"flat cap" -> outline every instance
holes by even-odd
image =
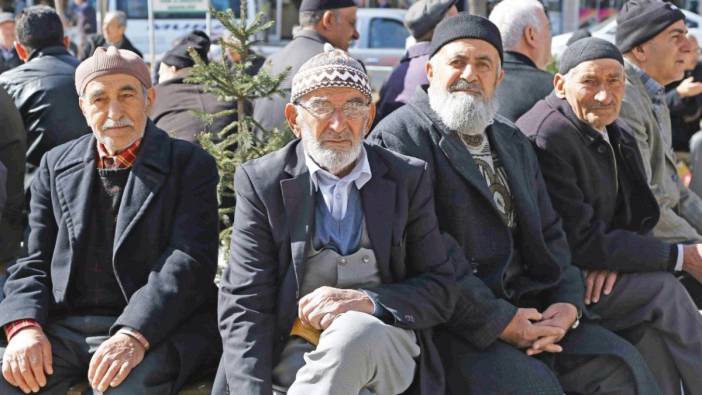
[[[622,53],[628,52],[635,47],[648,41],[671,25],[679,20],[684,20],[685,16],[681,10],[675,5],[659,0],[628,0],[622,7],[617,17],[617,28],[615,38],[615,43]]]
[[[370,100],[372,99],[372,92],[369,79],[362,64],[342,50],[336,49],[326,42],[323,52],[314,56],[304,63],[293,77],[291,89],[291,103],[295,103],[301,97],[318,89],[337,87],[344,87],[356,89]]]
[[[302,0],[299,11],[301,12],[312,11],[318,11],[335,9],[351,7],[357,6],[353,0]]]
[[[193,48],[204,62],[208,63],[208,54],[211,42],[206,33],[199,30],[195,30],[190,33],[180,38],[174,46],[174,47],[165,53],[162,59],[162,62],[170,66],[174,66],[178,69],[192,67],[195,63],[188,52],[188,48]]]
[[[0,24],[2,24],[6,22],[15,22],[15,15],[9,12],[0,12]]]
[[[443,46],[453,41],[460,39],[479,39],[487,42],[496,48],[502,64],[503,60],[503,50],[501,36],[499,30],[496,25],[486,18],[464,12],[462,12],[454,16],[445,19],[438,24],[434,32],[431,43],[430,54],[430,58],[434,56]]]
[[[584,62],[599,59],[612,59],[624,65],[623,57],[621,53],[615,45],[603,39],[592,37],[585,37],[573,43],[565,50],[560,59],[559,70],[559,74],[564,75],[573,68]]]
[[[435,28],[437,24],[441,21],[451,6],[455,4],[457,0],[419,0],[412,5],[405,14],[404,23],[407,28],[415,39],[420,38]]]
[[[151,88],[151,82],[149,70],[141,57],[131,51],[110,46],[106,49],[101,47],[97,48],[92,56],[83,61],[77,68],[75,74],[75,83],[76,89],[79,95],[83,93],[88,83],[99,77],[114,74],[125,74],[130,75],[138,79],[145,88]]]

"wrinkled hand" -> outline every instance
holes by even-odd
[[[41,328],[33,327],[27,327],[16,333],[9,342],[3,356],[2,373],[6,381],[10,384],[21,389],[24,393],[37,392],[46,385],[46,375],[53,375],[51,344]]]
[[[502,340],[519,348],[528,348],[532,347],[535,341],[545,337],[558,337],[562,338],[565,334],[565,330],[559,327],[546,325],[536,325],[535,323],[544,319],[543,315],[533,308],[519,308],[515,315],[499,337]],[[548,348],[553,350],[553,347]]]
[[[370,299],[364,292],[352,289],[341,289],[325,286],[317,289],[301,298],[298,304],[298,316],[302,324],[318,330],[325,330],[334,320],[339,315],[349,311],[357,311],[369,314],[373,314],[373,303]]]
[[[698,82],[694,81],[694,77],[691,76],[681,81],[679,85],[676,87],[676,91],[680,97],[689,97],[698,95],[702,93],[702,82]]]
[[[585,275],[585,283],[586,287],[585,298],[585,304],[588,305],[592,303],[598,303],[602,295],[609,295],[612,291],[617,279],[618,273],[613,271],[603,270],[594,270],[592,271],[584,271]]]
[[[138,341],[132,337],[122,333],[117,333],[100,345],[90,361],[88,373],[88,380],[92,388],[101,392],[107,391],[108,387],[118,387],[135,367],[143,360],[145,352],[144,346]]]
[[[690,274],[699,281],[702,282],[702,244],[697,244],[693,245],[685,245],[683,248],[683,270]]]
[[[577,309],[574,305],[567,303],[555,303],[547,308],[542,314],[543,319],[533,324],[537,326],[550,326],[563,329],[563,334],[558,336],[551,336],[543,337],[535,341],[527,351],[527,355],[536,355],[545,352],[561,352],[563,348],[556,343],[560,342],[567,332],[572,326],[576,320],[578,314]]]

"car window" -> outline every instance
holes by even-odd
[[[686,26],[689,28],[698,28],[699,26],[699,24],[695,21],[691,19],[687,18],[686,19]]]
[[[370,25],[369,42],[369,48],[404,48],[406,39],[409,34],[408,32],[402,23],[396,20],[388,18],[373,18]]]
[[[117,0],[117,9],[124,11],[127,15],[128,19],[146,19],[148,16],[147,2],[143,0]],[[238,17],[240,12],[240,0],[210,0],[210,2],[215,9],[220,10],[231,8],[235,13],[236,17]],[[174,12],[170,13],[156,13],[154,17],[161,19],[172,19],[181,18],[185,19],[190,18],[201,18],[204,16],[200,13],[189,13],[191,12],[179,13]]]

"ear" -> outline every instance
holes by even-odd
[[[425,64],[425,71],[428,79],[431,83],[431,81],[433,77],[433,69],[432,65],[430,61],[427,61]]]
[[[553,80],[554,90],[556,96],[562,99],[565,98],[565,80],[564,76],[558,73],[556,73]]]
[[[637,61],[641,63],[645,62],[647,59],[647,53],[644,48],[640,45],[633,48],[630,52]]]
[[[155,90],[152,86],[151,88],[147,89],[146,96],[146,112],[150,114],[150,111],[156,98],[156,94]]]
[[[537,31],[536,30],[533,26],[529,25],[524,29],[523,33],[524,39],[528,46],[531,47],[536,47],[537,43],[536,44],[537,35]]]
[[[334,27],[335,25],[336,20],[336,16],[333,11],[329,10],[328,10],[324,12],[320,21],[321,26],[325,29],[330,29]]]
[[[24,46],[17,42],[16,43],[15,41],[14,46],[19,58],[24,62],[26,62],[29,56],[28,52]]]
[[[63,41],[64,47],[68,49],[70,45],[71,41],[71,40],[69,36],[64,36]]]
[[[500,65],[500,69],[497,77],[496,86],[500,84],[503,81],[505,73],[503,68]]]
[[[284,114],[287,121],[293,133],[297,138],[301,138],[301,131],[299,126],[297,122],[297,118],[298,116],[297,111],[295,107],[292,103],[287,103],[285,109]]]
[[[376,115],[376,107],[375,103],[371,103],[369,107],[369,113],[367,122],[366,127],[366,136],[371,130],[371,128]]]

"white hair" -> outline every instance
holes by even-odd
[[[121,27],[126,27],[127,25],[127,16],[125,12],[117,10],[118,11],[110,11],[106,13],[104,19],[104,23],[108,23],[114,19],[115,20],[116,20]]]
[[[539,17],[541,13],[545,12],[543,4],[537,0],[504,0],[496,5],[489,16],[489,20],[497,26],[501,34],[503,46],[506,50],[510,50],[516,47],[522,39],[524,31],[528,26],[533,26],[538,32],[545,28],[548,29],[548,26],[541,26]]]

